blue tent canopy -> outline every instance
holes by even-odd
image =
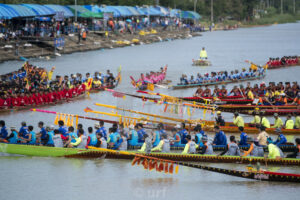
[[[0,14],[0,19],[2,15],[2,18],[9,19],[19,17],[32,17],[36,16],[36,13],[31,9],[27,7],[21,5],[9,4],[0,4],[1,5],[0,7],[1,11],[0,12],[3,14]]]
[[[49,16],[54,15],[56,14],[54,10],[50,8],[46,7],[42,5],[36,4],[23,4],[21,5],[27,7],[31,9],[35,12],[37,16]]]
[[[155,6],[154,9],[159,10],[157,11],[161,12],[161,16],[169,16],[170,14],[169,10],[167,8],[160,6]]]
[[[144,13],[144,15],[157,16],[162,16],[163,14],[163,13],[151,6],[149,7],[142,7],[138,8],[139,11]]]
[[[102,12],[100,7],[96,5],[84,5],[84,7],[92,12],[98,13]]]
[[[113,17],[121,17],[121,12],[120,14],[119,10],[115,9],[114,6],[107,6],[103,7],[99,7],[99,9],[102,11],[100,12],[113,13]]]
[[[44,6],[53,10],[56,12],[62,12],[64,13],[64,17],[69,18],[69,17],[73,17],[74,15],[68,8],[60,5],[47,4],[49,5],[44,5]]]
[[[181,10],[177,9],[173,9],[171,10],[170,11],[170,17],[180,17],[180,14]]]
[[[192,11],[182,11],[180,14],[182,18],[187,19],[194,19],[198,20],[202,17],[197,13]]]
[[[10,18],[18,17],[19,15],[15,10],[8,6],[4,4],[0,4],[0,19],[12,19]]]
[[[133,13],[129,11],[126,7],[122,6],[114,6],[114,8],[118,10],[120,12],[121,16],[122,17],[133,16]]]
[[[124,6],[132,13],[133,16],[139,16],[143,14],[144,13],[140,13],[135,7],[128,6]]]

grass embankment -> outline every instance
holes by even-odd
[[[268,16],[257,19],[251,20],[253,21],[242,22],[242,25],[246,25],[244,26],[251,25],[262,25],[275,24],[292,23],[296,22],[296,21],[300,20],[300,14],[295,15],[287,14],[278,14],[280,15]]]

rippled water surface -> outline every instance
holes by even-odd
[[[274,183],[268,183],[237,178],[199,170],[182,167],[177,175],[168,175],[152,172],[147,172],[138,167],[132,167],[128,161],[110,160],[83,160],[54,158],[14,157],[2,156],[0,160],[0,199],[125,199],[194,199],[198,198],[215,199],[227,199],[231,198],[250,199],[298,199],[300,193],[298,184]],[[70,54],[47,61],[43,60],[30,60],[36,65],[50,69],[52,66],[56,66],[55,74],[67,74],[100,71],[104,72],[109,68],[116,74],[117,68],[122,64],[122,83],[116,90],[130,93],[134,93],[134,88],[130,85],[129,74],[136,78],[141,72],[155,71],[166,64],[168,64],[167,80],[172,80],[172,84],[176,84],[181,73],[192,74],[224,70],[241,69],[249,65],[244,60],[250,60],[255,63],[264,64],[271,57],[280,57],[286,55],[300,55],[300,23],[254,28],[241,29],[233,31],[225,31],[204,33],[202,37],[123,48]],[[109,92],[102,92],[91,95],[89,99],[75,101],[70,103],[42,108],[50,110],[69,113],[85,115],[83,109],[87,106],[96,110],[112,112],[110,110],[94,106],[94,102],[116,105],[146,112],[162,114],[163,106],[154,106],[148,102],[144,104],[139,100],[127,97],[126,99],[114,98]],[[42,120],[48,124],[52,124],[56,116],[26,111],[2,114],[0,118],[6,120],[8,126],[19,126],[21,121],[26,120],[28,124],[37,125],[38,121]],[[300,67],[292,67],[269,71],[265,79],[253,83],[276,81],[299,81]],[[205,46],[213,66],[204,68],[191,66],[192,59],[197,57],[202,46]],[[179,90],[173,91],[159,88],[158,92],[175,96],[191,96],[196,89]],[[22,62],[12,61],[0,64],[0,73],[7,73],[20,67]],[[275,170],[297,173],[300,173],[300,169],[296,167],[282,167]],[[244,169],[244,165],[236,165],[214,164],[217,166],[227,168]],[[85,127],[92,125],[94,122],[86,120],[81,120]],[[204,117],[202,112],[195,111],[194,118]],[[225,114],[227,121],[232,121],[232,114]],[[250,121],[250,117],[245,116],[245,121]],[[206,114],[206,119],[213,117]],[[231,88],[233,84],[226,87]],[[87,116],[97,116],[91,114]]]

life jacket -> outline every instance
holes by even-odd
[[[101,143],[100,148],[105,148],[106,150],[107,146],[107,142],[104,137],[101,137],[100,139]]]
[[[155,135],[155,140],[153,144],[154,147],[158,145],[160,141],[160,131],[155,131],[156,137]]]
[[[203,135],[201,133],[197,133],[196,136],[197,140],[197,144],[200,145],[201,143],[201,139]]]
[[[84,149],[86,147],[87,143],[87,136],[83,135],[82,134],[81,139],[82,140],[77,147],[78,148]]]
[[[31,141],[29,141],[29,144],[36,144],[36,133],[33,131],[30,132],[31,136]]]
[[[52,131],[51,131],[47,133],[49,135],[49,139],[48,140],[47,145],[54,145],[53,136],[54,136],[54,132]]]
[[[170,141],[168,139],[164,139],[163,142],[164,142],[162,147],[162,151],[161,152],[165,153],[169,153],[170,151]]]
[[[228,144],[228,150],[226,154],[226,155],[233,156],[240,156],[240,151],[239,147],[236,143],[232,142]]]
[[[97,138],[95,133],[91,133],[93,134],[89,134],[90,140],[89,146],[90,145],[91,146],[95,146],[97,143]]]
[[[136,146],[138,143],[138,134],[135,130],[131,130],[131,138],[132,139],[128,140],[129,145],[134,146]]]
[[[123,140],[119,147],[119,150],[127,150],[127,138],[124,136],[122,136],[122,140]]]
[[[190,141],[189,144],[189,149],[188,153],[191,154],[195,154],[196,152],[196,143],[194,141]]]
[[[175,146],[180,146],[182,143],[181,142],[181,138],[179,133],[176,133],[174,137],[174,140],[176,140],[176,136],[178,136],[180,139],[180,141],[179,142],[175,142],[174,145]]]

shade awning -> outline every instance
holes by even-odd
[[[35,17],[36,15],[36,13],[31,9],[27,7],[21,5],[9,4],[0,4],[0,9],[1,11],[0,18],[5,19],[9,19],[21,17]]]
[[[58,12],[62,12],[64,13],[64,17],[69,18],[69,17],[73,17],[74,15],[71,10],[66,7],[60,5],[46,4],[48,5],[44,5],[44,6],[53,10],[57,13]]]
[[[19,15],[15,10],[4,4],[0,4],[0,19],[10,19],[16,17],[20,16]]]
[[[76,5],[78,6],[72,5],[68,5],[70,6],[67,6],[72,12],[75,16],[75,10],[77,10],[77,15],[78,17],[89,18],[103,18],[103,14],[102,12],[100,13],[93,12],[89,10],[83,6]]]
[[[56,14],[54,10],[45,6],[37,4],[21,4],[22,6],[32,9],[36,14],[36,16],[49,16],[54,15]]]
[[[194,19],[198,20],[202,17],[197,13],[192,11],[181,11],[180,13],[180,17],[184,19]]]

